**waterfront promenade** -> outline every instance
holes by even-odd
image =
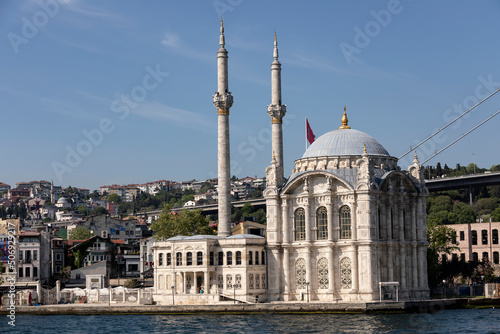
[[[86,315],[109,314],[248,314],[271,313],[291,314],[310,313],[425,313],[432,313],[448,309],[492,307],[500,307],[500,299],[473,298],[475,299],[459,298],[455,299],[440,299],[417,301],[384,302],[316,303],[275,303],[241,304],[193,305],[173,305],[168,306],[129,304],[68,304],[33,306],[16,306],[15,314],[48,315]],[[0,314],[7,314],[8,310],[2,309]]]

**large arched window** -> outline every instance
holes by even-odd
[[[477,245],[477,232],[476,230],[472,230],[471,233],[471,241],[472,245]]]
[[[348,257],[344,258],[340,261],[341,286],[341,289],[351,289],[352,285],[352,276],[351,265],[351,261]]]
[[[201,252],[197,252],[197,264],[198,266],[203,265],[203,253]]]
[[[328,260],[325,258],[321,258],[318,262],[317,268],[318,274],[317,272],[318,281],[318,285],[319,289],[328,289],[329,287],[328,266]]]
[[[186,265],[188,266],[192,265],[192,252],[187,252],[186,257]]]
[[[305,240],[306,235],[305,222],[305,210],[302,208],[298,208],[295,212],[294,221],[295,219],[295,239],[296,241]]]
[[[241,265],[241,251],[237,251],[236,254],[236,265]]]
[[[248,256],[248,265],[253,265],[253,252],[251,251],[249,251]]]
[[[226,264],[228,265],[232,265],[232,257],[233,259],[232,252],[230,251],[228,252],[227,253]]]
[[[297,289],[305,289],[306,287],[306,265],[305,260],[301,258],[296,261],[295,269],[296,273],[296,285]]]
[[[350,208],[347,206],[342,206],[340,209],[340,239],[350,239],[351,237],[351,215]]]
[[[159,266],[163,266],[163,253],[159,253],[159,259],[158,264]]]
[[[327,214],[327,209],[324,207],[319,207],[316,213],[317,233],[317,240],[327,240],[328,238]]]
[[[178,252],[176,254],[176,266],[182,266],[182,253]]]
[[[171,253],[167,253],[167,266],[170,266],[171,264],[171,257],[172,259]]]
[[[218,252],[218,259],[217,264],[219,265],[223,265],[223,263],[224,253],[222,252]]]
[[[262,251],[261,254],[261,264],[264,265],[266,264],[266,256],[265,251]]]

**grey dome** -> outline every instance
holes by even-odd
[[[337,129],[329,132],[321,136],[313,142],[303,155],[302,158],[320,157],[327,156],[359,156],[363,154],[365,145],[366,145],[367,154],[369,155],[390,156],[386,149],[371,136],[363,132],[352,129]]]

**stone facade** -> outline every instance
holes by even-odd
[[[156,241],[154,248],[154,300],[160,305],[185,304],[209,304],[219,302],[225,299],[235,299],[242,302],[266,301],[267,282],[266,271],[267,257],[265,245],[265,238],[252,235],[234,235],[226,238],[215,236],[196,236],[188,237],[180,236],[171,238],[166,241]]]
[[[318,138],[296,162],[290,178],[284,179],[283,160],[282,120],[287,110],[281,99],[281,65],[278,60],[277,40],[275,36],[272,66],[272,100],[268,110],[272,124],[272,162],[266,169],[266,184],[267,238],[247,234],[231,236],[229,203],[224,185],[229,182],[229,137],[228,118],[233,99],[227,88],[227,52],[224,47],[223,27],[221,26],[220,48],[218,52],[218,90],[213,99],[218,111],[219,203],[219,236],[204,236],[176,237],[154,243],[154,300],[159,304],[212,304],[234,299],[239,302],[308,300],[326,302],[379,300],[379,283],[392,282],[382,289],[385,297],[397,283],[401,299],[421,299],[429,297],[426,258],[427,250],[425,200],[427,193],[424,182],[423,171],[416,156],[408,171],[401,171],[396,158],[391,156],[375,139],[365,133],[349,128],[345,108],[341,127]]]

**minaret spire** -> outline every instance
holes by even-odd
[[[221,16],[221,20],[220,35],[220,45],[221,49],[224,49],[225,47],[225,43],[224,30],[223,23],[223,19]]]
[[[217,53],[218,71],[218,91],[214,93],[213,100],[214,105],[217,109],[218,119],[218,235],[224,237],[231,235],[231,213],[230,190],[230,152],[229,129],[229,110],[233,103],[233,98],[231,94],[228,90],[228,57],[225,47],[224,30],[222,18],[221,17],[220,38],[220,48]]]
[[[272,96],[271,104],[268,107],[268,113],[272,120],[272,146],[273,156],[275,156],[276,164],[279,171],[276,175],[276,185],[280,187],[284,177],[283,172],[283,150],[282,127],[282,120],[286,113],[286,105],[282,105],[281,96],[281,65],[278,58],[279,58],[278,47],[276,32],[274,33],[274,44],[273,57],[274,59],[271,65]]]

